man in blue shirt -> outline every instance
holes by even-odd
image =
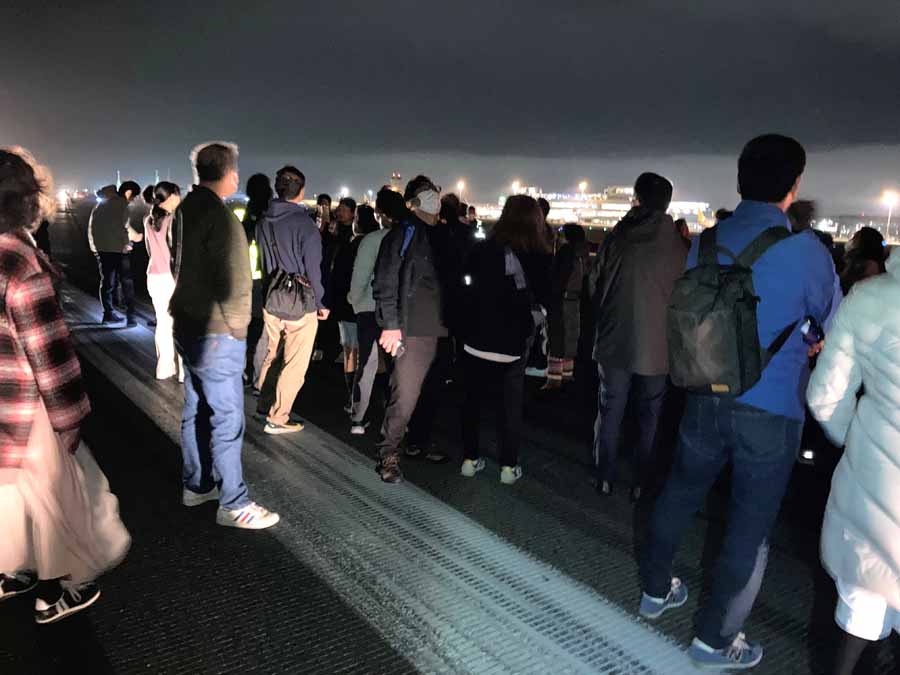
[[[748,642],[741,630],[759,591],[767,561],[769,537],[796,460],[804,417],[803,395],[809,377],[808,350],[799,332],[800,322],[809,315],[821,324],[827,319],[834,294],[834,269],[829,254],[810,230],[776,243],[753,266],[753,285],[760,300],[757,312],[760,345],[769,345],[789,326],[796,323],[794,331],[766,368],[758,384],[738,398],[689,394],[680,430],[676,462],[666,486],[655,507],[648,542],[641,559],[642,599],[639,613],[652,620],[687,601],[687,589],[672,573],[672,564],[680,540],[725,464],[733,464],[728,530],[715,568],[711,595],[697,618],[697,633],[688,653],[698,665],[736,669],[753,667],[762,660],[762,647]],[[751,140],[745,147],[738,162],[738,186],[742,200],[732,216],[718,225],[717,244],[737,255],[769,227],[791,228],[785,212],[796,198],[807,156],[799,142],[783,136],[767,135]],[[697,266],[699,240],[693,241],[686,268]],[[719,253],[719,263],[728,264],[732,259]]]

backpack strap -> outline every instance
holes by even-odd
[[[754,239],[737,257],[737,263],[744,267],[751,267],[765,253],[774,245],[792,236],[793,232],[784,227],[775,226],[768,229]]]
[[[754,239],[737,257],[737,264],[749,268],[774,245],[792,236],[792,232],[786,228],[776,226],[766,230]],[[765,368],[771,360],[784,345],[800,321],[798,320],[785,327],[776,337],[769,347],[763,351],[761,367]]]
[[[718,253],[726,255],[737,262],[737,258],[732,251],[717,244],[717,225],[706,229],[701,233],[698,254],[698,266],[718,266]]]

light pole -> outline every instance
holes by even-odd
[[[511,189],[513,194],[516,195],[520,193],[521,189],[521,182],[517,180],[511,184]]]
[[[893,208],[894,208],[900,200],[900,196],[896,191],[886,190],[882,196],[882,203],[888,207],[888,214],[885,237],[889,240],[891,236],[890,229]]]
[[[464,201],[463,196],[464,198],[464,193],[466,185],[464,180],[459,180],[456,187],[459,194],[460,201]]]
[[[585,198],[585,193],[587,189],[588,185],[588,181],[581,181],[578,186],[579,192],[580,190],[582,200],[586,199]]]
[[[348,187],[344,186],[340,187],[340,192],[341,198],[345,198],[349,196],[350,192]]]

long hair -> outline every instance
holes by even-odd
[[[248,180],[246,186],[246,193],[248,197],[247,212],[252,214],[257,217],[266,212],[268,208],[273,195],[273,191],[269,177],[266,174],[258,173],[251,176]]]
[[[31,231],[45,218],[52,217],[55,206],[52,175],[46,167],[38,163],[28,150],[18,146],[0,148],[0,234],[22,228]]]
[[[356,213],[356,220],[354,224],[354,235],[359,237],[364,236],[379,229],[379,225],[376,219],[374,209],[370,206],[365,204],[358,207]]]
[[[157,184],[153,189],[153,206],[150,221],[152,227],[158,232],[161,228],[164,221],[165,217],[172,214],[161,208],[161,204],[174,194],[180,196],[181,192],[179,186],[166,180]]]
[[[545,221],[541,210],[536,200],[526,195],[514,195],[507,199],[499,219],[492,229],[489,237],[501,246],[510,248],[515,252],[550,253],[552,249],[546,233]]]

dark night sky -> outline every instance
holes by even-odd
[[[896,0],[717,0],[545,1],[519,0],[268,2],[44,2],[8,0],[0,10],[0,144],[20,143],[32,149],[64,182],[94,185],[121,172],[145,182],[156,167],[184,183],[188,178],[187,152],[196,142],[223,137],[242,145],[242,175],[291,162],[306,171],[311,191],[332,190],[345,183],[356,192],[384,183],[391,171],[430,173],[447,187],[463,176],[479,198],[492,199],[514,178],[549,189],[571,189],[583,177],[595,185],[630,182],[642,168],[663,171],[675,181],[677,196],[723,204],[734,203],[735,159],[743,143],[758,132],[777,131],[797,136],[812,153],[805,193],[832,210],[868,209],[882,188],[900,182],[900,11]]]

